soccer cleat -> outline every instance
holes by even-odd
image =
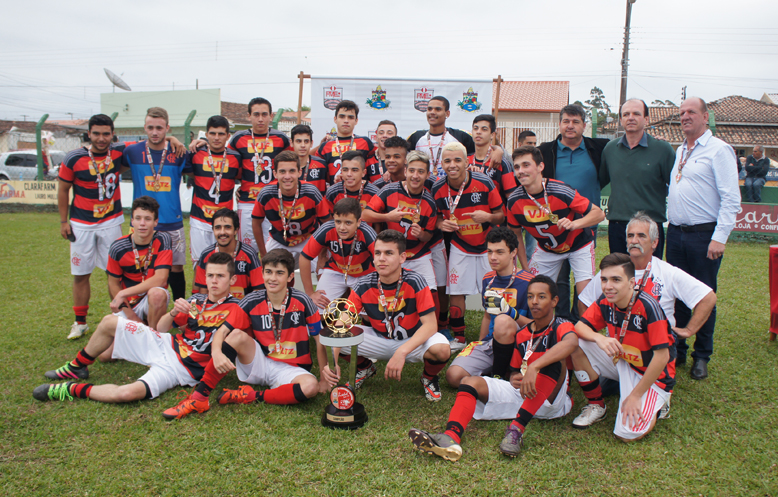
[[[467,345],[464,337],[456,337],[449,342],[450,349],[452,353],[457,353],[464,349]]]
[[[75,399],[70,392],[70,386],[74,384],[74,382],[65,382],[67,383],[53,384],[48,383],[40,385],[33,390],[33,397],[37,400],[41,401],[58,400],[62,401],[67,400],[71,401]]]
[[[190,396],[188,396],[177,405],[162,412],[163,417],[169,420],[180,419],[194,412],[203,413],[209,410],[210,406],[208,401],[199,401],[194,399]]]
[[[670,399],[668,399],[668,401],[664,404],[660,410],[659,410],[657,419],[668,419],[670,416]]]
[[[519,455],[523,441],[523,434],[515,425],[509,425],[506,429],[505,435],[499,446],[500,453],[510,457],[515,457]]]
[[[236,390],[225,389],[218,395],[217,399],[220,404],[224,405],[229,404],[249,404],[253,402],[252,398],[256,400],[256,395],[254,389],[247,385],[242,385]]]
[[[79,368],[74,366],[70,363],[67,364],[55,370],[49,370],[44,373],[45,377],[53,380],[74,379],[87,379],[89,376],[89,372],[87,366]]]
[[[87,324],[80,325],[75,321],[72,326],[69,334],[66,339],[73,340],[78,339],[85,335],[89,328]]]
[[[355,389],[360,389],[367,379],[375,375],[377,371],[375,364],[371,362],[370,366],[366,368],[357,371],[355,381]]]
[[[454,462],[460,459],[463,453],[461,446],[454,441],[451,437],[445,434],[431,434],[422,430],[412,428],[409,432],[409,437],[414,446],[420,451],[430,454],[436,455],[446,460]]]
[[[606,415],[606,407],[601,407],[595,404],[588,404],[583,407],[581,414],[573,420],[572,424],[573,428],[584,429],[595,423],[604,419]]]
[[[439,380],[437,375],[431,379],[428,379],[422,375],[421,379],[421,383],[424,389],[425,395],[427,399],[432,402],[436,402],[441,400],[441,393],[439,385]]]

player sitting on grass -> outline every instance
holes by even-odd
[[[358,370],[355,388],[360,388],[364,380],[376,373],[376,366],[367,358],[371,357],[387,361],[385,379],[401,380],[402,371],[406,362],[414,363],[425,362],[421,380],[427,400],[439,401],[441,397],[438,381],[438,375],[450,357],[450,349],[446,338],[437,332],[434,303],[429,289],[424,279],[416,272],[402,269],[402,265],[406,258],[405,237],[397,231],[389,229],[377,235],[374,252],[375,272],[362,277],[347,298],[355,305],[355,313],[365,312],[364,340],[358,347]],[[325,362],[322,377],[334,385],[337,379]]]
[[[507,227],[494,227],[487,237],[487,253],[490,265],[493,270],[484,275],[482,285],[483,305],[486,311],[483,316],[480,333],[480,339],[469,344],[459,353],[446,372],[446,380],[452,387],[458,388],[463,377],[486,375],[507,378],[506,373],[513,354],[516,334],[519,329],[530,322],[527,295],[528,282],[533,278],[529,272],[516,268],[515,264],[519,242],[513,231]]]
[[[519,455],[526,426],[533,418],[554,419],[567,415],[572,407],[571,399],[567,394],[567,374],[564,362],[577,347],[578,341],[572,324],[564,319],[555,317],[554,309],[558,301],[556,284],[550,278],[541,275],[531,279],[527,293],[530,310],[534,320],[516,334],[515,347],[510,365],[511,370],[510,381],[490,377],[470,376],[463,378],[444,433],[433,434],[413,428],[409,432],[410,440],[420,451],[436,455],[448,460],[455,461],[462,457],[461,438],[470,420],[474,418],[488,420],[513,419],[506,429],[506,433],[499,447],[501,453],[513,457]]]
[[[619,409],[613,435],[625,442],[641,439],[652,430],[656,422],[657,414],[669,400],[675,383],[675,365],[676,353],[673,334],[658,301],[644,290],[643,282],[635,289],[635,265],[627,254],[614,253],[604,257],[600,264],[603,297],[589,307],[574,328],[580,339],[580,348],[571,356],[576,377],[589,403],[572,423],[574,427],[583,429],[605,418],[606,411],[599,382],[599,376],[619,381],[620,387]],[[608,329],[606,336],[597,332],[604,328]]]
[[[211,357],[211,340],[213,333],[225,320],[227,316],[239,311],[238,301],[228,293],[235,280],[233,259],[228,253],[216,253],[211,256],[206,267],[207,295],[195,294],[189,300],[179,299],[175,302],[173,310],[161,317],[156,330],[145,325],[113,314],[104,317],[93,336],[73,361],[56,370],[45,372],[46,377],[55,380],[89,378],[88,366],[113,343],[113,359],[122,359],[151,367],[149,371],[136,381],[125,385],[97,385],[71,382],[41,385],[34,389],[33,398],[43,401],[81,398],[110,403],[130,402],[138,400],[155,398],[165,391],[180,385],[196,385]],[[175,327],[183,327],[183,334],[177,335],[165,333]]]
[[[267,390],[257,391],[247,384],[235,390],[226,389],[217,397],[220,404],[264,402],[271,404],[295,404],[302,402],[335,385],[335,383],[320,386],[315,376],[309,372],[312,364],[309,346],[309,335],[315,338],[320,368],[327,363],[324,347],[320,345],[318,335],[321,328],[319,313],[310,297],[296,289],[287,287],[294,274],[294,258],[286,249],[272,249],[262,259],[265,289],[253,292],[244,298],[213,336],[213,359],[206,367],[202,379],[192,394],[177,405],[163,412],[166,419],[180,419],[193,412],[203,413],[210,408],[209,395],[221,379],[232,370],[237,370],[238,379],[245,383],[269,386]]]
[[[375,231],[365,222],[360,222],[362,210],[356,198],[343,198],[334,205],[334,221],[328,221],[320,226],[306,244],[300,259],[300,273],[304,289],[321,310],[329,304],[330,300],[345,296],[356,285],[358,278],[374,270],[372,263],[372,254],[376,237]],[[330,256],[319,278],[315,292],[313,288],[311,273],[311,262],[322,255],[328,248]],[[343,169],[345,177],[348,173],[349,161],[344,161]]]

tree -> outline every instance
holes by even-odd
[[[600,88],[595,86],[590,92],[590,98],[583,103],[576,100],[575,104],[581,105],[586,110],[587,118],[592,119],[592,112],[597,112],[598,127],[603,127],[606,123],[607,118],[611,116],[614,120],[618,118],[618,114],[611,111],[611,106],[607,103],[604,93]]]

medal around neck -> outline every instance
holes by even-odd
[[[331,351],[327,355],[330,370],[335,371],[338,358],[334,352],[334,348],[342,348],[350,347],[350,362],[347,375],[348,383],[336,386],[330,393],[330,402],[325,408],[321,421],[323,426],[333,429],[355,430],[363,426],[368,420],[368,416],[363,405],[357,402],[355,393],[356,377],[357,347],[363,340],[363,329],[358,325],[359,317],[353,303],[347,299],[342,298],[332,300],[323,311],[322,318],[323,327],[320,333],[320,342]]]

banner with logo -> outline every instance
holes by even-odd
[[[49,204],[57,205],[57,197],[58,181],[0,181],[0,202],[7,203],[38,204],[38,205]]]
[[[428,129],[426,118],[427,103],[433,96],[443,96],[450,101],[450,115],[446,126],[470,132],[474,117],[481,114],[492,114],[492,80],[426,80],[383,78],[348,78],[311,76],[311,118],[315,144],[327,133],[335,133],[334,110],[341,100],[353,100],[360,108],[355,134],[375,139],[375,130],[381,120],[392,120],[397,126],[399,136],[406,138],[418,129]]]

